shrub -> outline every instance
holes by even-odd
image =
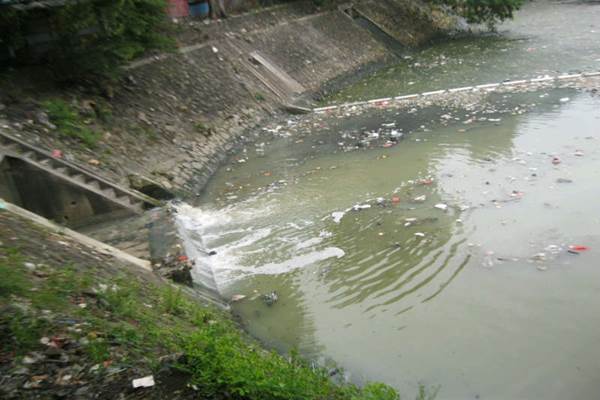
[[[55,39],[45,56],[49,66],[60,80],[80,80],[84,78],[114,78],[118,74],[119,66],[153,49],[169,49],[174,42],[166,33],[169,29],[168,20],[165,13],[166,0],[91,0],[89,1],[71,1],[62,6],[19,11],[3,9],[0,19],[0,37],[4,37],[4,42],[19,50],[25,50],[24,37],[29,26],[45,26]]]
[[[361,396],[356,399],[359,400],[400,400],[400,397],[396,391],[390,387],[384,384],[380,383],[369,383],[363,388],[363,392]]]
[[[462,16],[470,23],[486,23],[491,26],[496,23],[513,17],[513,12],[519,9],[524,0],[431,0],[435,3],[448,6],[458,14]]]
[[[318,399],[334,398],[335,394],[342,390],[333,383],[324,371],[311,369],[297,357],[293,356],[289,361],[279,355],[248,346],[234,328],[223,323],[212,325],[189,336],[186,340],[185,352],[186,356],[185,369],[192,374],[192,384],[196,385],[203,396],[211,398],[222,393],[229,393],[231,399],[265,400]]]

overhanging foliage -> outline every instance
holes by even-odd
[[[40,9],[3,9],[0,18],[0,34],[5,44],[12,47],[20,57],[18,61],[29,60],[34,53],[41,52],[26,38],[33,31],[44,31],[47,42],[47,50],[40,54],[60,79],[69,79],[94,76],[109,77],[116,75],[119,66],[153,49],[167,49],[173,42],[165,33],[168,29],[168,19],[165,13],[166,0],[94,0],[82,2],[66,2],[63,6],[48,7]]]
[[[518,10],[522,4],[524,0],[433,0],[434,3],[445,5],[450,7],[453,11],[462,16],[470,23],[482,23],[493,24],[513,17],[514,11]]]

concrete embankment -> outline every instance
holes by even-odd
[[[383,2],[358,0],[324,9],[317,8],[312,1],[297,2],[236,16],[217,22],[176,20],[178,47],[175,51],[138,60],[125,68],[124,77],[119,82],[95,87],[56,87],[38,70],[12,71],[2,82],[0,94],[0,130],[9,140],[0,146],[0,190],[0,197],[17,205],[151,262],[159,274],[190,285],[189,265],[168,211],[132,216],[143,209],[144,196],[167,200],[173,194],[186,199],[194,198],[237,143],[258,132],[263,121],[312,105],[311,98],[326,87],[331,89],[367,66],[386,63],[398,56],[396,49],[406,45],[421,45],[449,26],[449,19],[416,0],[390,0]],[[53,123],[48,104],[56,104],[73,109],[80,124],[90,128],[98,137],[92,145],[68,135]],[[23,175],[20,159],[32,165],[29,177]],[[19,154],[8,152],[15,142],[23,148]],[[45,182],[44,193],[39,185],[31,182]]]
[[[183,197],[193,196],[199,191],[237,141],[250,129],[256,128],[266,119],[286,110],[291,103],[303,104],[326,83],[351,74],[369,64],[384,62],[394,56],[386,42],[355,20],[359,16],[391,38],[404,44],[416,45],[427,41],[448,25],[448,19],[417,1],[395,1],[376,2],[364,0],[329,9],[318,9],[310,2],[299,2],[232,17],[223,21],[210,23],[182,20],[177,22],[179,47],[177,51],[140,60],[127,67],[125,78],[118,84],[92,89],[62,89],[43,87],[30,79],[25,83],[17,78],[6,84],[1,97],[0,125],[3,131],[48,150],[59,149],[72,161],[86,164],[99,175],[116,182],[146,192],[131,175],[139,176]],[[46,119],[41,99],[64,98],[84,115],[100,137],[93,149],[78,145],[76,140],[60,134]],[[101,114],[109,114],[111,118],[95,118]]]

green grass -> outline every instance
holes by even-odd
[[[56,125],[58,130],[61,135],[77,139],[82,142],[86,147],[94,148],[101,136],[101,135],[85,125],[81,116],[75,108],[66,102],[60,99],[53,99],[42,102],[42,104],[47,113],[51,122]]]
[[[105,123],[109,123],[112,122],[113,116],[113,114],[109,104],[106,102],[101,100],[97,100],[96,102],[95,113],[97,118],[101,121]]]
[[[131,132],[140,137],[145,137],[150,140],[154,140],[158,139],[159,135],[154,129],[147,127],[146,127],[139,125],[133,125],[129,127],[129,132]]]
[[[85,349],[87,353],[91,359],[94,363],[101,363],[110,359],[111,357],[110,351],[110,347],[103,338],[96,339],[90,340]]]
[[[199,398],[253,400],[399,400],[396,390],[382,384],[372,383],[362,388],[349,384],[335,384],[325,369],[312,367],[295,352],[286,357],[265,350],[243,334],[237,325],[222,312],[197,303],[179,289],[142,280],[132,274],[125,273],[115,277],[103,277],[92,268],[80,268],[70,265],[51,268],[36,267],[36,277],[24,265],[24,257],[15,249],[9,249],[6,256],[0,258],[0,307],[6,307],[10,304],[26,304],[20,312],[0,316],[0,331],[2,344],[20,354],[36,349],[42,336],[66,331],[59,318],[51,319],[43,317],[49,313],[79,321],[85,328],[74,335],[76,340],[85,339],[84,351],[91,363],[101,363],[110,361],[111,365],[135,365],[158,371],[161,355],[184,354],[175,367],[190,374],[190,385],[197,388]],[[417,400],[432,400],[423,386]],[[85,308],[78,307],[81,302],[88,303]]]
[[[196,122],[194,126],[195,126],[195,128],[198,132],[203,133],[209,130],[208,126],[205,123],[201,122]]]
[[[45,320],[37,318],[32,318],[25,310],[16,310],[12,314],[0,317],[0,326],[6,325],[7,329],[0,329],[4,338],[8,334],[12,340],[7,348],[16,352],[16,354],[22,355],[38,346],[40,338],[47,331],[49,324]]]
[[[180,315],[184,313],[186,305],[182,294],[180,289],[176,289],[170,286],[169,286],[161,290],[162,306],[165,312],[175,315]]]
[[[7,261],[0,263],[0,276],[2,277],[0,280],[0,301],[4,301],[10,298],[11,294],[23,294],[28,290],[30,286],[28,281],[22,270],[24,259],[17,250],[13,248],[9,248],[7,251]]]
[[[194,125],[196,131],[201,134],[207,137],[211,136],[213,133],[213,129],[201,121],[197,121]]]

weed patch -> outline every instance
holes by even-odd
[[[327,370],[309,364],[295,352],[286,357],[264,349],[245,336],[235,324],[220,311],[198,304],[180,289],[158,283],[141,280],[128,273],[110,277],[101,277],[93,268],[70,265],[50,268],[36,267],[37,277],[24,265],[24,257],[14,248],[6,257],[0,257],[0,273],[7,278],[0,281],[0,308],[15,307],[11,302],[18,300],[17,312],[3,313],[0,319],[1,346],[21,355],[40,347],[40,338],[62,332],[59,336],[69,333],[71,342],[80,343],[84,354],[91,364],[143,368],[157,372],[161,366],[161,357],[181,353],[174,367],[190,376],[190,383],[197,390],[199,398],[243,400],[400,400],[397,392],[384,384],[372,383],[360,388],[351,384],[338,384],[331,379]],[[77,322],[77,330],[65,328],[60,321],[65,319]],[[432,400],[423,387],[417,400]]]
[[[88,147],[94,147],[101,136],[101,135],[85,125],[77,110],[63,100],[57,99],[44,101],[43,106],[47,112],[51,122],[56,125],[58,130],[61,135],[77,139]]]

